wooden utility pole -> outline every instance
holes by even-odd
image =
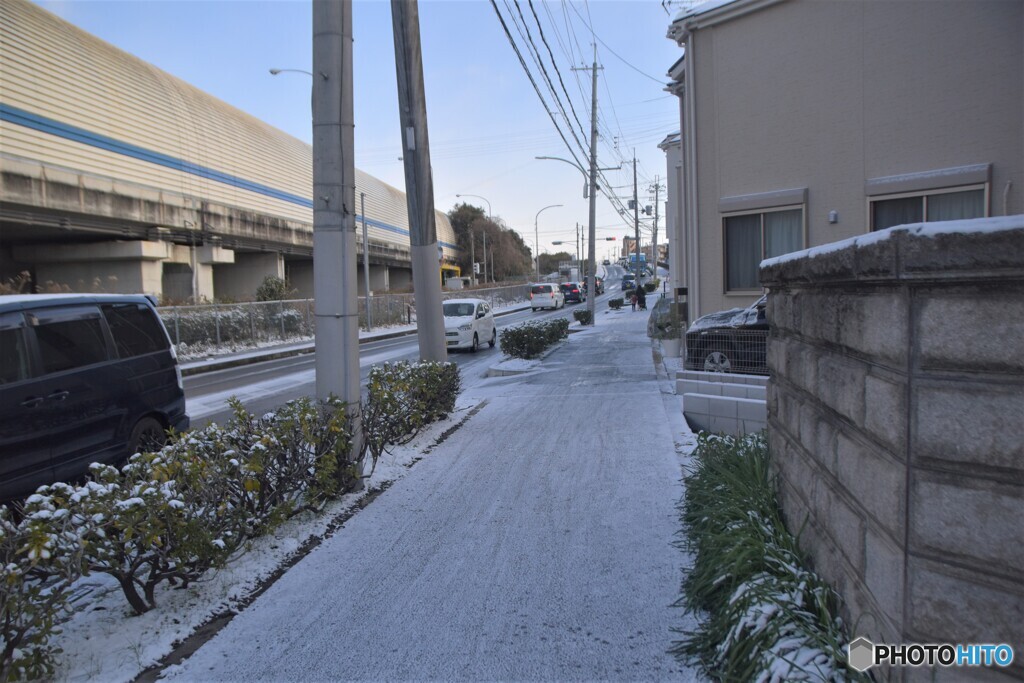
[[[421,359],[442,362],[447,360],[441,292],[439,253],[437,241],[424,86],[417,0],[392,0],[392,14],[405,174],[414,290],[416,298],[418,339]]]
[[[355,189],[352,69],[352,0],[313,0],[313,89],[312,93],[313,133],[314,257],[314,294],[316,306],[315,361],[316,391],[319,398],[336,396],[344,402],[353,427],[353,449],[350,453],[350,463],[356,460],[362,444],[358,337],[359,333]]]

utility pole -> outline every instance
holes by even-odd
[[[575,243],[576,251],[576,260],[578,266],[582,267],[582,263],[580,260],[580,225],[577,221],[576,228],[576,245]]]
[[[477,282],[477,279],[475,269],[475,236],[472,230],[469,231],[470,237],[470,245],[471,257],[470,270],[471,284],[475,286]]]
[[[353,429],[352,449],[348,456],[349,462],[356,462],[362,446],[358,337],[359,332],[355,206],[354,132],[352,74],[352,1],[313,0],[313,71],[321,77],[313,77],[312,104],[313,115],[314,235],[314,290],[316,318],[315,353],[316,394],[321,400],[334,395],[343,401]]]
[[[635,231],[636,279],[637,287],[641,286],[642,273],[640,255],[641,252],[640,247],[639,212],[637,182],[637,162],[634,149],[633,168],[633,195],[634,215]]]
[[[655,194],[654,203],[654,216],[652,240],[652,258],[654,262],[653,271],[657,277],[658,239],[659,203],[659,195],[661,187],[658,176],[656,176],[654,185],[648,190],[653,190]]]
[[[588,259],[587,290],[591,293],[596,291],[596,206],[597,184],[597,139],[598,134],[597,113],[597,74],[598,68],[596,56],[596,42],[594,48],[594,59],[592,69],[592,106],[589,181],[589,222],[588,233],[590,240]],[[592,325],[596,325],[596,296],[587,296],[587,308]],[[585,70],[574,67],[573,70]]]
[[[487,282],[487,235],[484,231],[482,236],[483,240],[483,252],[482,265],[483,283],[486,284]]]
[[[417,330],[421,360],[443,362],[447,360],[442,304],[431,165],[430,159],[417,0],[391,0],[402,135],[414,289],[417,300]],[[345,0],[345,4],[351,9],[351,0]]]
[[[367,332],[372,331],[371,295],[370,286],[369,263],[369,251],[368,232],[365,209],[365,193],[360,193],[362,225],[362,233],[364,257],[363,261],[364,277],[365,303],[367,326]]]

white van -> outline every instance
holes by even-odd
[[[531,306],[533,311],[544,308],[548,308],[555,309],[564,307],[565,303],[564,294],[558,284],[548,283],[536,283],[531,285]]]

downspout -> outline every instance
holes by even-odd
[[[685,142],[683,151],[685,156],[684,166],[685,174],[687,213],[686,228],[689,265],[688,272],[689,321],[695,320],[701,310],[700,268],[698,228],[696,154],[695,77],[693,41],[694,33],[688,32],[685,42],[685,88],[684,92],[685,100],[684,122]]]

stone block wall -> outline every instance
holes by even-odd
[[[819,571],[835,585],[845,600],[851,631],[877,642],[1011,643],[1017,659],[1009,669],[979,671],[894,669],[887,674],[905,680],[959,680],[967,673],[989,681],[1024,677],[1024,215],[982,220],[905,226],[766,262],[761,270],[762,283],[769,288],[768,407],[769,440],[780,479],[783,509],[793,529],[804,528],[803,540]]]

